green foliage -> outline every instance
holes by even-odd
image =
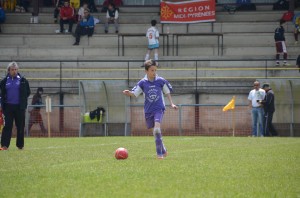
[[[0,151],[0,197],[118,197],[207,197],[288,197],[300,197],[300,138],[262,138],[240,137],[169,137],[165,136],[164,141],[170,155],[163,160],[156,159],[154,137],[108,137],[86,138],[25,138],[25,150],[21,151],[14,147],[15,139],[13,139],[9,151]],[[114,151],[119,147],[128,148],[129,156],[128,160],[115,160]]]

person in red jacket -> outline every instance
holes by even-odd
[[[65,1],[63,7],[61,7],[60,12],[60,33],[63,33],[64,28],[64,24],[69,24],[69,29],[64,32],[67,33],[71,33],[74,21],[74,8],[73,8],[70,6],[68,1]]]

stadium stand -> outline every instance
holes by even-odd
[[[293,79],[300,78],[293,67],[279,68],[274,68],[274,44],[273,33],[284,11],[271,11],[272,5],[261,4],[257,6],[257,11],[238,11],[230,15],[220,4],[217,8],[216,23],[202,23],[186,25],[182,24],[157,24],[161,34],[166,34],[169,28],[168,42],[164,54],[161,46],[160,51],[160,64],[163,65],[160,74],[169,79],[176,88],[177,94],[194,94],[195,90],[204,95],[212,95],[220,97],[229,96],[236,94],[246,98],[248,92],[254,79],[274,78]],[[53,8],[40,8],[39,23],[30,23],[31,13],[7,13],[6,23],[2,25],[2,34],[0,34],[0,62],[3,75],[5,66],[11,60],[19,61],[22,65],[22,72],[31,82],[32,87],[44,87],[46,93],[54,94],[65,92],[64,102],[70,104],[76,104],[78,89],[78,80],[102,80],[109,79],[128,80],[129,87],[133,86],[137,79],[141,78],[143,71],[139,68],[146,50],[146,39],[142,37],[126,37],[124,43],[124,57],[120,52],[120,36],[114,33],[104,34],[105,13],[91,13],[95,17],[101,20],[100,24],[96,25],[95,32],[92,37],[83,37],[79,46],[72,46],[74,39],[70,34],[55,34],[58,25],[53,23]],[[159,20],[159,8],[154,1],[149,1],[149,6],[143,7],[125,6],[120,8],[120,34],[144,34],[149,25],[149,18]],[[299,53],[299,46],[294,45],[292,22],[287,22],[286,27],[286,37],[290,62],[294,62]],[[223,55],[218,54],[218,43],[216,38],[205,36],[185,36],[178,40],[178,55],[175,51],[174,34],[218,33],[223,35]],[[204,97],[202,101],[207,103],[210,101]],[[192,103],[196,103],[193,98]]]

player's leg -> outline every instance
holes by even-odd
[[[145,61],[148,60],[149,60],[151,51],[152,50],[148,48],[147,52],[145,56]]]
[[[287,62],[287,50],[286,45],[284,41],[280,42],[282,43],[281,46],[282,44],[282,49],[284,61],[284,66],[288,66],[289,64]]]
[[[157,63],[159,59],[158,52],[158,48],[155,48],[154,51],[154,59]]]
[[[276,49],[276,66],[279,66],[280,64],[279,60],[280,54],[282,51],[282,46],[280,41],[278,41],[275,43]]]
[[[161,130],[161,124],[164,112],[162,111],[158,111],[160,112],[155,112],[154,117],[154,122],[155,120],[153,133],[155,138],[156,143],[157,153],[158,158],[162,158],[167,155],[167,151],[163,142],[163,140]]]

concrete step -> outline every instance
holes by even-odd
[[[237,12],[234,14],[229,14],[226,12],[216,12],[216,21],[219,22],[273,22],[281,18],[284,11],[246,11],[242,12]],[[120,16],[119,20],[120,24],[128,24],[132,23],[137,24],[150,24],[151,19],[156,19],[159,23],[160,19],[159,12],[149,12],[145,14],[144,12],[138,13],[124,13],[120,12]],[[31,13],[7,13],[6,23],[16,24],[23,23],[30,23]],[[39,13],[39,23],[53,23],[53,13]],[[92,15],[97,18],[99,18],[104,24],[105,18],[105,13],[93,13]]]
[[[34,47],[22,46],[0,47],[0,53],[2,57],[10,58],[17,57],[22,57],[35,58],[44,57],[50,59],[54,59],[66,57],[70,58],[85,57],[90,58],[88,57],[94,58],[99,56],[103,56],[111,58],[118,56],[118,50],[116,47],[76,46],[72,46],[72,42],[70,40],[70,46],[54,46],[40,47],[42,46]],[[258,47],[254,46],[225,46],[223,52],[223,56],[234,56],[238,57],[243,56],[251,57],[262,56],[275,56],[275,47],[269,46],[262,46]],[[217,47],[209,47],[189,46],[183,47],[181,46],[178,51],[178,56],[211,56],[218,57],[218,51]],[[136,46],[132,46],[130,47],[125,47],[125,57],[139,57],[140,59],[144,58],[146,51],[146,47]],[[289,46],[288,49],[288,55],[294,57],[299,55],[299,46]],[[162,51],[160,51],[160,56],[163,56]]]
[[[1,34],[0,37],[0,46],[20,46],[35,47],[42,46],[40,47],[53,46],[65,46],[63,47],[71,46],[74,42],[75,38],[70,34],[46,34],[42,35],[36,34],[23,34],[19,35]],[[225,33],[223,37],[223,45],[226,47],[236,46],[245,47],[254,46],[258,47],[260,46],[269,47],[274,46],[274,42],[273,33]],[[86,46],[95,47],[105,47],[118,48],[118,34],[96,34],[91,37],[83,36],[81,39],[80,46],[75,46],[78,47]],[[179,37],[178,42],[179,48],[184,47],[195,46],[200,48],[202,47],[211,46],[215,47],[218,43],[218,37],[215,35],[185,35]],[[132,37],[125,36],[124,41],[125,48],[128,47],[138,47],[145,48],[147,45],[147,39],[141,34],[140,36],[136,36]],[[294,40],[293,33],[286,33],[286,43],[288,47],[295,45],[294,44]],[[175,39],[174,41],[172,34],[169,37],[169,46],[175,45],[177,43]],[[163,44],[167,46],[167,37],[163,43],[163,37],[160,40],[161,48]],[[120,37],[119,45],[122,45]]]
[[[278,22],[249,22],[246,24],[243,22],[216,22],[214,23],[210,23],[184,24],[161,24],[157,25],[160,33],[165,33],[170,32],[170,34],[177,33],[206,33],[213,32],[220,33],[218,32],[227,33],[262,33],[260,32],[269,33],[273,33],[275,29],[278,25]],[[59,29],[59,24],[41,24],[43,23],[35,24],[8,24],[2,24],[2,32],[6,34],[55,34],[55,30]],[[149,27],[149,24],[120,24],[119,31],[121,33],[145,33]],[[97,24],[95,30],[95,34],[100,34],[104,33],[104,24]],[[286,32],[294,32],[294,25],[290,22],[285,24],[285,28]],[[110,25],[110,33],[114,33],[114,29],[113,25]],[[75,31],[76,26],[74,24],[73,31]],[[64,27],[66,28],[69,26],[65,25]]]

